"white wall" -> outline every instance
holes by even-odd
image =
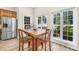
[[[33,21],[32,21],[34,18],[33,8],[27,7],[20,7],[18,8],[17,9],[17,14],[18,24],[18,28],[20,28],[24,29],[24,16],[30,16],[31,18],[31,26],[33,23]]]
[[[51,13],[55,11],[65,9],[64,7],[37,7],[39,8],[35,8],[34,13],[35,11],[35,17],[36,19],[34,20],[37,20],[37,17],[42,15],[46,15],[47,17],[47,24],[49,27],[50,29],[53,21],[52,20],[52,14]]]
[[[78,15],[77,18],[78,16],[78,47],[79,45],[79,6],[77,11]]]

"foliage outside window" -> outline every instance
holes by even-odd
[[[63,12],[63,27],[64,25],[63,30],[63,39],[66,40],[73,41],[73,25],[72,27],[73,23],[73,11],[67,11]]]
[[[60,37],[60,13],[58,13],[54,15],[54,23],[55,27],[54,34],[53,33],[54,37]]]
[[[53,21],[55,29],[54,30],[53,36],[56,37],[60,37],[60,31],[63,35],[62,36],[63,40],[73,41],[73,10],[65,10],[67,11],[63,11],[59,13],[59,12],[54,14],[54,23]],[[64,30],[59,30],[62,29]],[[61,13],[61,14],[60,15],[60,13]],[[60,21],[61,21],[61,22],[60,23]],[[63,25],[62,26],[62,24],[63,24]]]

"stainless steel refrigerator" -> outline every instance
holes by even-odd
[[[16,19],[15,18],[7,17],[2,17],[2,25],[3,23],[2,27],[3,26],[2,30],[1,39],[4,40],[10,39],[16,37]]]

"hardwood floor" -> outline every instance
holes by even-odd
[[[0,51],[11,51],[15,50],[16,51],[17,46],[18,48],[18,40],[16,39],[12,39],[10,40],[6,40],[4,41],[0,40]]]
[[[6,40],[4,41],[0,40],[0,51],[18,51],[19,47],[18,49],[18,45],[19,41],[16,39],[12,39],[10,40]],[[74,50],[66,47],[62,45],[60,45],[56,43],[52,43],[52,51],[74,51]],[[41,49],[41,45],[38,50],[39,51],[44,51],[44,49]],[[28,51],[27,46],[26,48],[27,44],[25,44],[25,51]],[[49,51],[48,48],[47,46],[47,51]]]

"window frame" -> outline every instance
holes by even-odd
[[[47,17],[47,16],[38,16],[38,17],[37,19],[37,28],[40,29],[44,29],[42,28],[47,26]],[[44,23],[44,18],[43,17],[45,17],[46,19],[46,23]],[[39,18],[38,20],[39,17],[40,17],[41,17],[40,20],[40,23],[38,22]]]
[[[63,38],[63,30],[64,26],[72,26],[72,28],[74,24],[70,25],[71,24],[65,25],[63,23],[63,12],[66,11],[72,11],[74,14],[74,10],[71,8],[69,9],[62,10],[54,13],[53,14],[53,29],[55,26],[59,26],[57,25],[55,25],[54,22],[54,14],[59,13],[60,13],[60,37],[58,38],[59,37],[54,37],[53,35],[54,39],[58,39],[58,40],[62,39],[60,40],[64,40]],[[74,41],[65,40],[65,41],[73,42]],[[72,33],[74,29],[75,28],[73,28]],[[54,35],[54,30],[53,33]],[[74,20],[73,18],[72,22],[73,20]],[[73,38],[73,34],[72,37]],[[73,16],[74,16],[74,15],[73,14]],[[74,23],[75,22],[73,22],[73,23]],[[72,39],[72,40],[73,40],[74,39]]]
[[[54,24],[54,20],[53,19],[53,24],[54,28],[57,27],[61,25],[61,21],[60,24]],[[60,17],[61,17],[61,13],[59,12],[58,12],[54,13],[54,17],[55,15],[56,17],[57,13],[60,13]],[[59,37],[61,36],[57,37],[57,38],[61,38]],[[54,36],[54,31],[53,34]],[[56,32],[55,34],[57,34]],[[55,21],[55,23],[56,23],[56,22]],[[57,30],[57,29],[56,28],[56,30]],[[60,33],[59,34],[60,36]],[[55,38],[56,38],[56,37],[55,36]]]
[[[31,23],[31,18],[28,16],[24,16],[24,29],[30,29]],[[25,20],[25,18],[26,18],[26,19]],[[28,18],[29,18],[29,19],[28,20]]]

